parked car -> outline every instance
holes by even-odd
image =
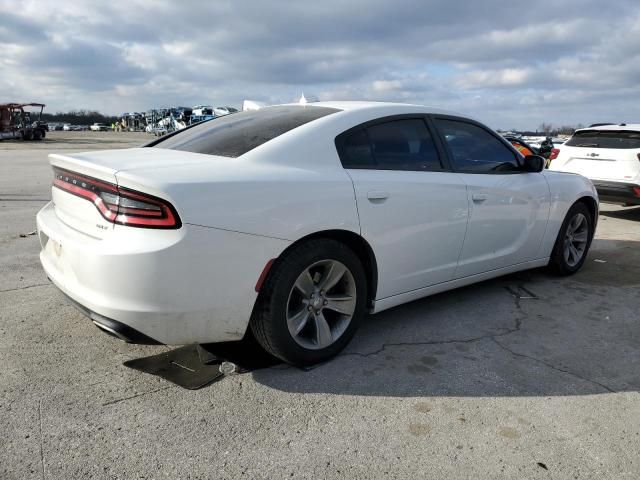
[[[110,130],[110,127],[102,123],[94,123],[94,124],[90,126],[90,130],[93,131],[106,131]]]
[[[581,176],[543,170],[544,160],[538,156],[521,157],[506,140],[482,124],[455,114],[422,106],[360,102],[329,102],[272,106],[221,117],[156,139],[143,148],[48,155],[54,174],[51,202],[36,215],[45,273],[99,328],[128,342],[182,344],[240,340],[249,328],[266,351],[292,364],[307,365],[326,360],[344,348],[365,316],[432,294],[528,268],[547,266],[561,275],[573,274],[583,266],[599,215],[597,195],[590,181]]]
[[[504,138],[511,143],[512,146],[520,153],[524,156],[531,155],[538,155],[538,148],[531,145],[526,142],[521,138],[518,137],[505,135]]]
[[[209,116],[214,117],[214,107],[205,105],[197,105],[193,107],[192,106],[191,112],[192,110],[192,116],[199,116],[197,117],[205,116]]]
[[[577,130],[574,134],[558,151],[550,166],[550,170],[578,173],[591,179],[595,186],[601,199],[605,201],[629,205],[640,205],[640,124],[621,124],[619,125],[604,125]]]
[[[549,142],[548,147],[542,148],[539,145],[535,146],[524,141],[523,139],[515,137],[505,136],[505,137],[520,154],[524,156],[531,155],[539,155],[545,159],[545,168],[548,168],[552,159],[554,159],[559,150],[552,148],[553,143]]]
[[[218,107],[214,108],[214,115],[217,116],[222,116],[227,115],[231,113],[236,113],[239,111],[236,108],[227,106],[222,106],[224,107]]]

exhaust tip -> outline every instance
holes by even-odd
[[[128,343],[131,343],[131,340],[120,333],[114,329],[102,324],[97,321],[92,319],[92,322],[95,326],[103,331],[109,335],[115,337]]]

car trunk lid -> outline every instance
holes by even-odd
[[[106,185],[116,185],[115,170],[108,166],[94,163],[79,155],[69,154],[49,154],[49,161],[54,170],[54,179],[52,189],[52,200],[56,214],[60,220],[73,229],[98,239],[103,239],[112,232],[114,224],[105,219],[96,206],[94,202],[79,195],[60,188],[60,185],[70,184],[82,188],[83,183],[82,177],[104,183]]]
[[[117,195],[118,179],[118,172],[143,169],[155,170],[210,161],[210,156],[185,152],[176,155],[176,151],[152,148],[127,149],[67,154],[51,154],[48,159],[54,170],[54,185],[52,189],[52,198],[56,214],[64,223],[78,231],[98,239],[103,239],[113,231],[115,224],[107,218],[112,215],[107,200],[110,194]],[[162,197],[162,193],[154,189],[149,193]],[[88,194],[87,189],[91,190]]]

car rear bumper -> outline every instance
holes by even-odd
[[[255,285],[266,263],[277,256],[290,242],[210,228],[187,225],[178,230],[156,230],[116,226],[110,235],[102,239],[93,238],[67,225],[57,215],[51,202],[37,214],[37,224],[41,247],[40,259],[47,276],[67,296],[100,328],[128,341],[146,343],[150,341],[172,345],[240,340],[246,331],[256,297]]]
[[[630,204],[640,204],[640,185],[618,182],[593,180],[593,183],[596,188],[600,200],[611,203]]]
[[[86,316],[100,329],[106,333],[129,343],[151,345],[157,345],[162,343],[144,334],[125,324],[103,316],[97,313],[92,311],[65,294],[65,296],[70,303]]]

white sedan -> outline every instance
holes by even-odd
[[[524,269],[547,266],[559,274],[574,274],[583,264],[593,236],[598,213],[598,196],[590,181],[579,175],[545,171],[542,157],[523,157],[494,131],[464,116],[422,106],[357,102],[327,102],[273,106],[222,117],[158,139],[145,147],[122,150],[49,155],[54,174],[52,200],[37,215],[41,262],[48,276],[98,327],[129,342],[175,344],[219,342],[241,339],[249,328],[264,348],[289,363],[304,365],[326,360],[344,348],[367,313],[375,313],[432,294]]]
[[[106,124],[100,123],[94,123],[88,128],[92,131],[107,131],[110,129],[109,128]]]

